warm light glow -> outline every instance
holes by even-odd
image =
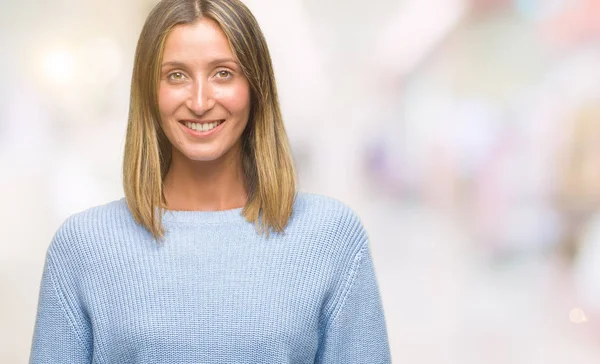
[[[569,316],[569,318],[571,322],[578,324],[587,322],[588,320],[585,314],[582,309],[578,308],[574,308],[570,311]]]
[[[44,58],[44,73],[47,79],[56,84],[67,84],[72,82],[75,65],[75,61],[73,56],[69,51],[58,49],[50,52]]]

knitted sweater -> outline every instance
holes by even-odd
[[[385,320],[367,236],[359,219],[350,208],[334,199],[314,194],[298,193],[289,223],[284,233],[272,233],[268,238],[257,233],[253,224],[247,222],[241,214],[242,208],[220,211],[166,211],[163,217],[166,236],[163,244],[157,244],[150,233],[133,220],[124,198],[72,215],[58,229],[47,251],[41,286],[30,359],[30,363],[66,364],[93,363],[110,364],[147,363],[330,363],[391,363]]]

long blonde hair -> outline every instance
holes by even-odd
[[[283,123],[271,59],[264,36],[255,18],[246,6],[238,0],[163,0],[158,3],[147,18],[137,44],[131,87],[130,104],[123,163],[123,184],[126,201],[135,220],[142,225],[157,239],[165,237],[162,216],[166,203],[163,190],[163,181],[171,161],[171,145],[161,128],[157,96],[164,45],[167,37],[175,26],[182,24],[190,24],[205,16],[217,22],[228,39],[231,49],[240,62],[243,71],[249,82],[251,93],[251,109],[247,127],[242,135],[242,164],[248,199],[241,213],[247,221],[255,223],[258,232],[268,235],[270,231],[283,232],[291,215],[296,192],[296,182],[290,147]]]

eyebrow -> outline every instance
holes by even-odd
[[[209,66],[213,66],[217,64],[226,63],[233,63],[239,66],[239,64],[236,60],[229,58],[219,58],[209,62]],[[162,68],[169,66],[184,68],[186,67],[186,64],[182,62],[174,61],[170,61],[162,64],[161,67]]]

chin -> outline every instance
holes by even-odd
[[[214,153],[184,153],[183,155],[189,160],[193,161],[202,162],[210,162],[215,161],[221,159],[223,155],[222,154]]]
[[[218,149],[212,150],[194,150],[190,149],[186,149],[180,150],[180,154],[187,159],[191,161],[200,162],[213,162],[224,158],[229,152]]]
[[[188,156],[188,159],[195,162],[213,162],[220,159],[222,157],[220,156],[216,156],[204,155],[198,156],[200,155],[190,155],[192,156]]]

